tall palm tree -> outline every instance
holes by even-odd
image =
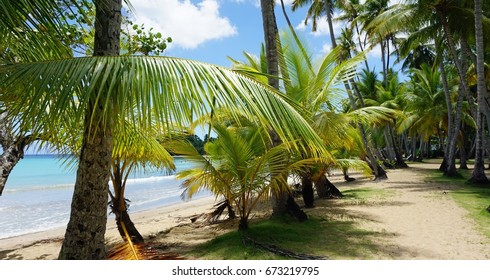
[[[9,110],[9,114],[19,119],[19,128],[28,127],[33,134],[50,133],[55,136],[61,128],[69,132],[74,130],[65,126],[66,118],[72,118],[85,124],[69,223],[60,255],[60,259],[101,259],[105,257],[104,237],[107,215],[108,184],[112,161],[113,129],[125,131],[126,127],[115,127],[121,118],[125,118],[144,130],[153,126],[152,120],[170,129],[185,127],[196,117],[207,114],[216,107],[226,107],[236,112],[240,111],[251,117],[257,117],[261,125],[275,130],[279,137],[292,148],[299,147],[310,150],[324,151],[321,141],[308,124],[295,110],[298,106],[272,89],[224,68],[181,59],[161,57],[118,57],[119,42],[121,1],[95,0],[96,10],[94,56],[88,57],[20,64],[13,66],[2,66],[0,80],[4,101]],[[51,5],[52,1],[15,1],[3,0],[5,16],[0,19],[1,28],[15,31],[15,25],[10,20],[16,16],[18,9],[12,3],[34,4],[41,7]],[[291,143],[289,139],[302,139]]]
[[[440,135],[443,131],[447,131],[447,107],[445,106],[444,99],[445,98],[440,81],[440,73],[427,65],[422,65],[422,69],[412,69],[412,78],[409,84],[406,92],[403,97],[405,102],[405,111],[406,119],[401,122],[398,127],[399,131],[409,130],[409,134],[414,138],[420,134],[423,143],[427,143],[433,135]]]
[[[477,98],[478,109],[476,120],[477,124],[476,145],[475,165],[470,182],[485,184],[488,183],[488,179],[485,174],[484,170],[483,153],[483,128],[482,121],[483,123],[482,115],[488,108],[485,103],[486,99],[488,95],[487,91],[485,75],[485,65],[483,36],[483,26],[482,21],[483,15],[482,0],[474,0],[475,26],[476,45],[477,57]]]
[[[410,1],[405,4],[396,5],[382,14],[371,23],[371,27],[375,29],[381,34],[385,34],[399,31],[412,33],[407,41],[412,44],[417,41],[423,42],[435,39],[437,55],[441,57],[445,56],[444,49],[448,50],[448,55],[455,66],[460,80],[460,89],[468,101],[473,118],[477,119],[477,109],[474,98],[470,91],[467,81],[466,74],[468,68],[465,62],[468,56],[472,58],[473,56],[466,45],[468,40],[474,32],[474,25],[468,23],[473,22],[473,13],[468,7],[468,1],[448,1],[422,0],[420,1]],[[457,136],[459,132],[455,128],[459,125],[457,116],[461,115],[461,111],[462,106],[458,105],[449,125],[450,138],[445,158],[454,154]],[[449,175],[454,173],[454,165],[450,163],[453,159],[447,161],[450,165],[442,169],[450,169],[445,172]],[[457,55],[456,44],[459,37],[461,43],[462,49],[461,55]],[[489,118],[489,110],[483,110],[488,120]],[[450,109],[447,114],[452,114]],[[449,97],[449,91],[445,92]],[[438,43],[440,40],[444,45]],[[483,175],[479,169],[480,176]],[[461,18],[466,19],[461,22]]]

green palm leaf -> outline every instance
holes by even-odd
[[[122,116],[120,112],[131,111],[133,114],[123,116],[143,129],[151,128],[153,120],[167,128],[175,128],[175,123],[187,126],[196,118],[208,114],[215,108],[232,108],[232,117],[238,121],[240,118],[237,110],[243,111],[248,118],[256,117],[262,126],[275,130],[282,139],[298,147],[316,152],[324,152],[319,138],[296,110],[302,110],[295,103],[272,88],[250,79],[240,74],[221,67],[189,60],[165,57],[89,57],[23,64],[1,67],[0,74],[2,100],[8,104],[13,115],[22,116],[20,126],[36,133],[57,131],[63,122],[63,116],[68,113],[78,120],[82,120],[89,102],[95,101],[95,105],[103,108],[102,122],[106,125],[111,125],[114,117]],[[303,140],[292,142],[287,140],[298,139]]]

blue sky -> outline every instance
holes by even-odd
[[[164,55],[187,58],[225,66],[231,66],[227,55],[239,60],[243,58],[242,54],[243,50],[258,55],[263,39],[262,21],[260,9],[260,0],[132,0],[136,18],[135,22],[142,23],[147,27],[153,27],[155,31],[161,32],[165,36],[172,36],[173,42]],[[326,20],[319,20],[318,32],[311,32],[311,25],[307,26],[303,24],[306,14],[306,8],[299,9],[293,13],[290,7],[291,0],[285,0],[287,11],[292,23],[301,37],[305,39],[312,52],[319,57],[327,52],[331,47]],[[287,26],[280,5],[276,5],[276,16],[279,30],[286,30]],[[368,61],[373,65],[378,64],[380,58],[379,49],[375,49],[368,56]],[[336,34],[340,34],[343,23],[337,22],[335,26]],[[380,70],[380,65],[375,68]]]

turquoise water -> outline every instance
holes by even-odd
[[[51,155],[26,155],[24,159],[20,161],[11,174],[0,199],[0,239],[35,232],[46,230],[66,225],[68,221],[76,170],[64,167],[59,157]],[[181,202],[180,196],[183,191],[180,187],[181,181],[176,179],[174,175],[164,171],[142,172],[132,174],[128,180],[126,191],[126,198],[130,200],[130,212],[141,211]],[[181,157],[175,157],[176,171],[184,170],[193,166]],[[201,193],[200,197],[209,195],[209,193]]]

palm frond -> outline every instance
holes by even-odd
[[[200,116],[207,115],[214,109],[223,107],[243,111],[249,118],[256,117],[262,126],[275,130],[283,140],[305,150],[311,150],[318,153],[324,151],[321,141],[298,111],[303,110],[286,96],[267,86],[250,79],[240,74],[221,67],[189,60],[165,57],[91,57],[22,64],[2,67],[0,71],[2,98],[10,107],[12,114],[23,117],[20,126],[37,133],[57,131],[63,120],[62,116],[69,112],[77,119],[82,119],[90,102],[96,102],[96,106],[104,107],[102,120],[107,126],[122,112],[135,109],[135,114],[123,116],[143,129],[150,128],[155,121],[168,129],[175,128],[175,123],[185,126]],[[239,114],[232,114],[237,121]],[[293,139],[302,139],[302,141],[288,141]],[[107,87],[99,87],[102,83]],[[29,121],[35,119],[35,124]]]

